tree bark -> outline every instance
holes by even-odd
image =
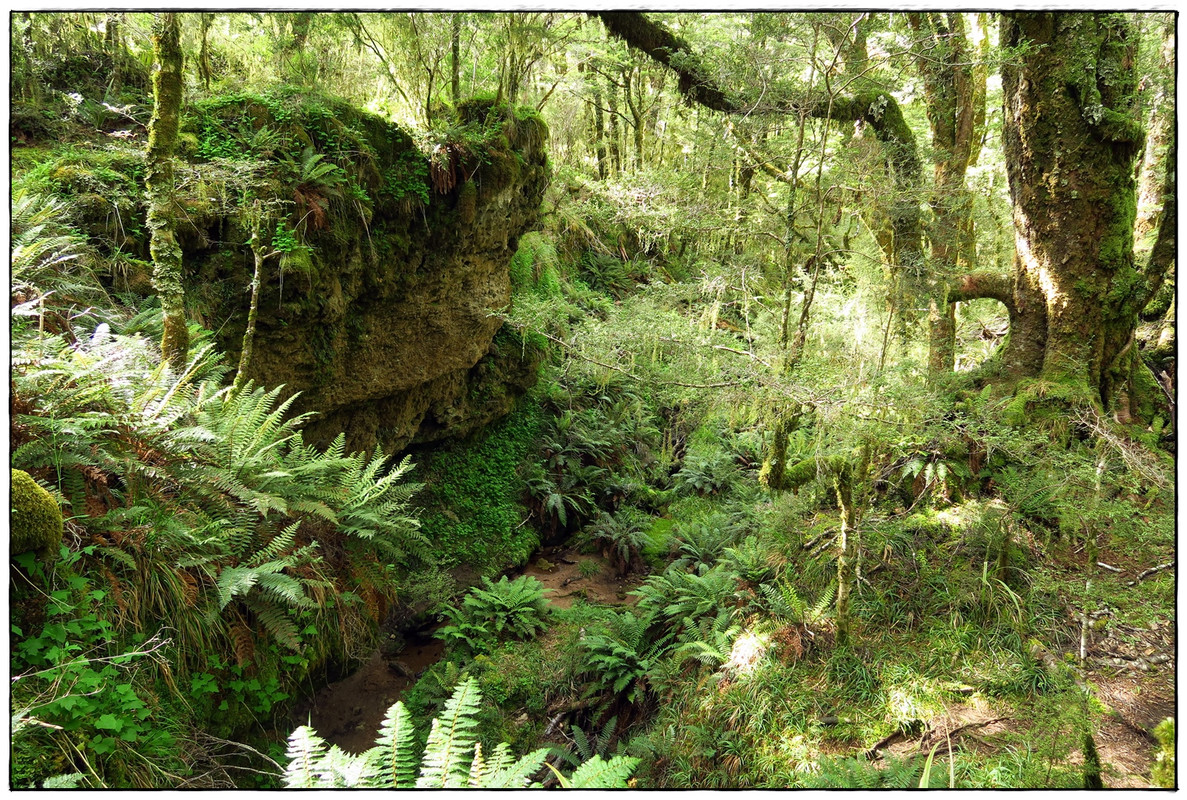
[[[1002,19],[1002,46],[1027,48],[1018,60],[1002,66],[1005,107],[1004,147],[1014,212],[1016,249],[1015,313],[1030,317],[1045,314],[1045,325],[1014,326],[1010,334],[1015,360],[1009,365],[1017,377],[1039,377],[1046,383],[1063,385],[1062,397],[1079,395],[1108,409],[1122,378],[1132,367],[1129,347],[1147,285],[1134,265],[1135,163],[1144,135],[1133,114],[1136,91],[1133,44],[1128,21],[1119,13],[1006,12]]]
[[[154,106],[149,128],[146,179],[148,205],[147,222],[150,232],[150,250],[153,266],[153,283],[161,302],[164,318],[162,357],[178,372],[185,369],[188,353],[188,336],[184,307],[182,251],[177,241],[174,201],[174,162],[179,124],[182,90],[182,54],[180,46],[180,28],[176,12],[155,14],[152,36],[155,63],[152,78]]]

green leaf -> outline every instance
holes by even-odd
[[[112,714],[103,714],[95,723],[95,728],[102,730],[109,730],[117,732],[123,729],[125,725],[125,721],[117,718]]]

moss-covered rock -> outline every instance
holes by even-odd
[[[56,554],[63,535],[63,519],[58,505],[51,494],[36,483],[28,473],[15,469],[11,469],[11,493],[10,497],[11,515],[10,556],[16,556],[29,552],[36,552],[42,559],[48,559]]]
[[[272,264],[265,275],[249,378],[301,394],[293,410],[319,412],[305,428],[308,439],[325,443],[346,430],[349,447],[400,449],[410,444],[461,435],[507,412],[514,398],[534,382],[537,357],[530,351],[495,340],[502,324],[498,315],[511,301],[510,263],[520,236],[534,228],[549,174],[544,148],[547,129],[534,113],[517,112],[486,99],[463,102],[444,151],[457,155],[458,164],[430,162],[406,132],[384,120],[328,98],[283,86],[262,93],[226,95],[197,103],[189,123],[203,158],[249,158],[267,128],[302,159],[308,141],[325,162],[339,165],[345,177],[341,194],[321,193],[324,223],[295,226],[305,248],[300,270],[286,257],[284,278]],[[200,222],[207,230],[186,240],[192,279],[187,295],[204,318],[220,320],[220,343],[234,364],[246,321],[251,264],[244,222],[228,218]],[[296,158],[277,151],[275,158]]]

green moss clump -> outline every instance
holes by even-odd
[[[58,504],[50,493],[36,483],[28,473],[15,469],[11,469],[11,519],[10,556],[15,556],[35,550],[42,559],[49,559],[56,553],[63,536],[63,519]]]
[[[509,265],[513,294],[531,294],[544,299],[558,297],[563,293],[561,282],[559,257],[553,244],[544,234],[537,232],[529,232],[519,239],[518,247]]]
[[[1155,785],[1162,788],[1175,788],[1175,720],[1169,717],[1154,728],[1154,734],[1159,742],[1159,747],[1151,773],[1152,780]]]
[[[426,460],[426,489],[433,502],[427,503],[428,513],[422,519],[422,528],[429,539],[440,546],[443,563],[467,564],[487,574],[493,574],[513,563],[524,563],[539,544],[538,536],[530,526],[521,524],[527,512],[519,502],[524,493],[523,478],[516,472],[539,434],[543,421],[543,412],[538,402],[524,402],[503,420],[481,431],[470,439],[433,452]]]

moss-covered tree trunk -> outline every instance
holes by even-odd
[[[199,78],[204,89],[209,93],[212,73],[209,57],[209,31],[213,21],[214,13],[204,12],[199,15],[201,27],[199,41],[198,70]]]
[[[845,643],[850,635],[850,605],[857,564],[857,511],[854,501],[854,485],[862,481],[869,467],[869,445],[864,443],[854,459],[840,454],[804,460],[785,471],[785,480],[788,488],[795,489],[820,477],[828,476],[836,495],[840,512],[840,528],[837,541],[837,587],[835,614],[837,626],[838,642]]]
[[[856,528],[856,511],[853,500],[853,468],[847,461],[837,463],[833,476],[833,483],[840,511],[840,529],[838,535],[836,616],[838,644],[847,644],[850,634],[850,606],[855,572],[857,535]]]
[[[931,250],[930,274],[933,284],[929,305],[929,372],[933,377],[954,370],[955,300],[947,297],[947,279],[970,267],[976,257],[971,198],[965,186],[965,174],[978,158],[986,111],[987,72],[980,49],[987,39],[977,41],[969,36],[964,13],[908,13],[911,28],[924,36],[916,59],[923,83],[935,157],[933,193],[930,199],[934,220],[929,235]]]
[[[1164,199],[1162,194],[1167,156],[1176,116],[1174,79],[1175,73],[1175,21],[1173,15],[1167,15],[1162,32],[1163,40],[1159,53],[1157,73],[1154,77],[1155,91],[1151,101],[1147,127],[1147,137],[1138,182],[1137,219],[1135,233],[1139,240],[1139,253],[1142,238],[1156,233],[1160,221]]]
[[[1046,315],[1040,342],[1038,327],[1011,330],[1012,368],[1018,376],[1038,376],[1045,382],[1064,386],[1061,394],[1084,397],[1109,407],[1132,368],[1132,339],[1138,314],[1147,297],[1147,282],[1134,265],[1133,239],[1136,196],[1135,164],[1144,136],[1135,116],[1136,86],[1135,49],[1127,19],[1120,13],[1009,12],[1003,15],[1001,43],[1006,47],[1025,49],[1020,57],[1002,66],[1005,101],[1004,147],[1014,212],[1017,253],[1015,305],[1020,316]]]
[[[150,232],[150,250],[153,266],[153,282],[162,306],[164,318],[162,357],[179,373],[185,368],[188,352],[188,333],[185,320],[182,252],[176,237],[176,210],[174,200],[174,159],[177,143],[182,94],[182,53],[180,45],[180,28],[177,13],[167,12],[154,15],[152,34],[154,61],[152,77],[154,103],[148,138],[146,182],[148,204],[147,221]]]
[[[450,24],[450,44],[451,48],[450,71],[450,83],[451,101],[456,108],[461,101],[460,62],[461,13],[451,13]]]

